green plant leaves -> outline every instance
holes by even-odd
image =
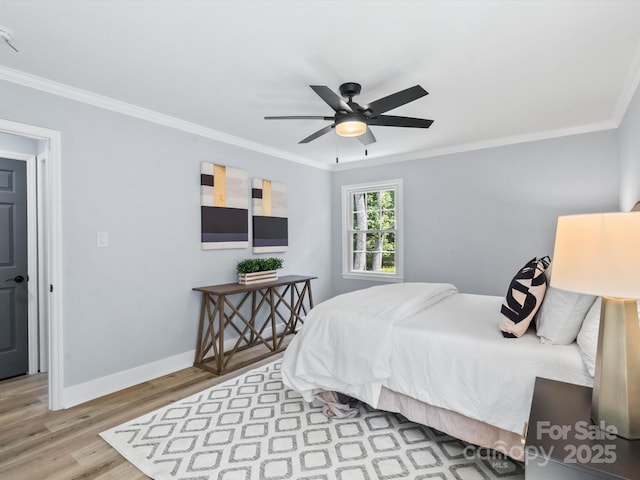
[[[252,273],[262,271],[276,270],[283,267],[283,259],[274,257],[269,258],[256,258],[246,259],[239,262],[236,267],[237,273],[241,274]]]

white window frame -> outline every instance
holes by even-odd
[[[346,279],[353,279],[390,282],[402,282],[404,278],[403,260],[404,254],[403,231],[403,186],[402,179],[391,180],[341,186],[342,196],[342,277]],[[352,227],[353,217],[353,210],[351,198],[354,193],[366,192],[395,189],[395,217],[396,221],[395,238],[395,273],[367,272],[352,270],[353,246],[352,235],[354,231]]]

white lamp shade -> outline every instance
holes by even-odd
[[[550,284],[556,288],[594,295],[629,299],[640,298],[640,212],[630,213],[610,213],[563,216],[558,218]]]

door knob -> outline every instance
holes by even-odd
[[[22,283],[25,279],[25,277],[21,275],[17,275],[17,276],[11,279],[7,279],[6,281],[8,282],[13,281],[17,283]]]

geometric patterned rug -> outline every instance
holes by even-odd
[[[297,393],[284,387],[280,374],[280,359],[194,395],[101,433],[101,437],[147,476],[157,480],[280,480],[284,479],[317,480],[455,479],[460,480],[524,479],[524,464],[498,454],[488,459],[468,454],[474,449],[467,444],[436,430],[412,422],[400,415],[376,410],[362,404],[359,417],[348,419],[329,419],[323,415],[321,407],[316,407],[303,400]]]

